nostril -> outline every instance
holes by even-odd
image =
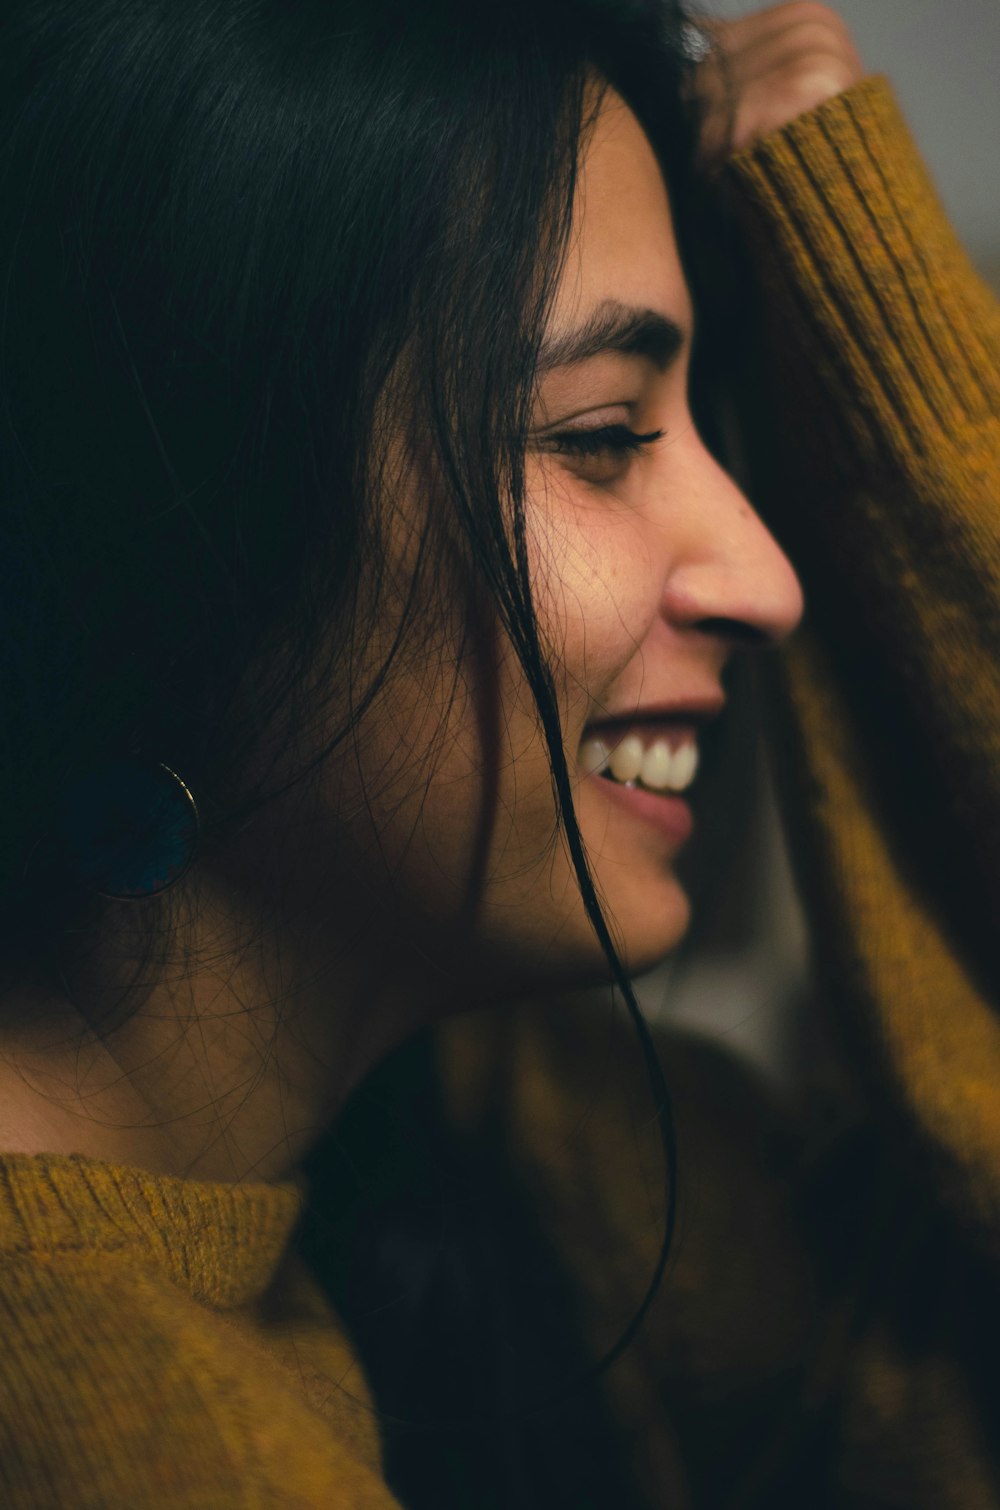
[[[772,636],[765,631],[741,620],[719,617],[710,617],[698,620],[696,628],[706,633],[729,641],[743,648],[765,648],[773,644]]]

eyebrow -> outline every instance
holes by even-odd
[[[577,329],[554,335],[543,342],[537,368],[539,373],[558,367],[578,364],[608,352],[649,358],[661,372],[665,372],[685,346],[686,334],[674,320],[652,309],[625,305],[608,299],[598,305],[587,321]]]

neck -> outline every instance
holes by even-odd
[[[298,916],[295,926],[273,915],[262,928],[255,902],[224,883],[202,879],[196,906],[186,910],[197,920],[176,935],[170,957],[140,1001],[111,1026],[102,1026],[121,979],[136,974],[127,949],[105,947],[70,1000],[53,990],[24,990],[0,1004],[0,1149],[4,1151],[74,1153],[148,1168],[156,1173],[221,1181],[280,1180],[291,1173],[376,1063],[425,1022],[450,1010],[444,983],[403,942],[387,951],[384,928],[377,948],[354,929],[333,931],[328,908],[319,917]]]

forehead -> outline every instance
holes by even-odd
[[[572,324],[609,298],[625,304],[662,310],[683,324],[690,320],[690,303],[675,236],[668,194],[655,154],[636,117],[618,93],[609,87],[605,90],[598,115],[581,158],[569,248],[552,315],[557,326]]]

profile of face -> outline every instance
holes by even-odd
[[[721,671],[739,643],[777,644],[794,629],[804,606],[794,570],[735,484],[710,455],[691,421],[687,387],[693,316],[663,178],[648,139],[622,98],[608,90],[582,156],[571,236],[537,376],[526,491],[530,568],[540,631],[553,666],[577,817],[594,877],[626,967],[635,974],[662,959],[685,934],[690,908],[674,868],[683,845],[698,842],[682,790],[694,777],[699,731],[722,707]],[[557,821],[548,754],[518,658],[456,577],[454,587],[439,580],[430,639],[423,629],[363,719],[352,748],[331,761],[323,792],[352,896],[382,919],[386,938],[406,946],[463,990],[471,979],[498,991],[591,983],[608,975]],[[403,496],[396,509],[400,578],[407,579],[407,511],[419,513],[426,500]]]

